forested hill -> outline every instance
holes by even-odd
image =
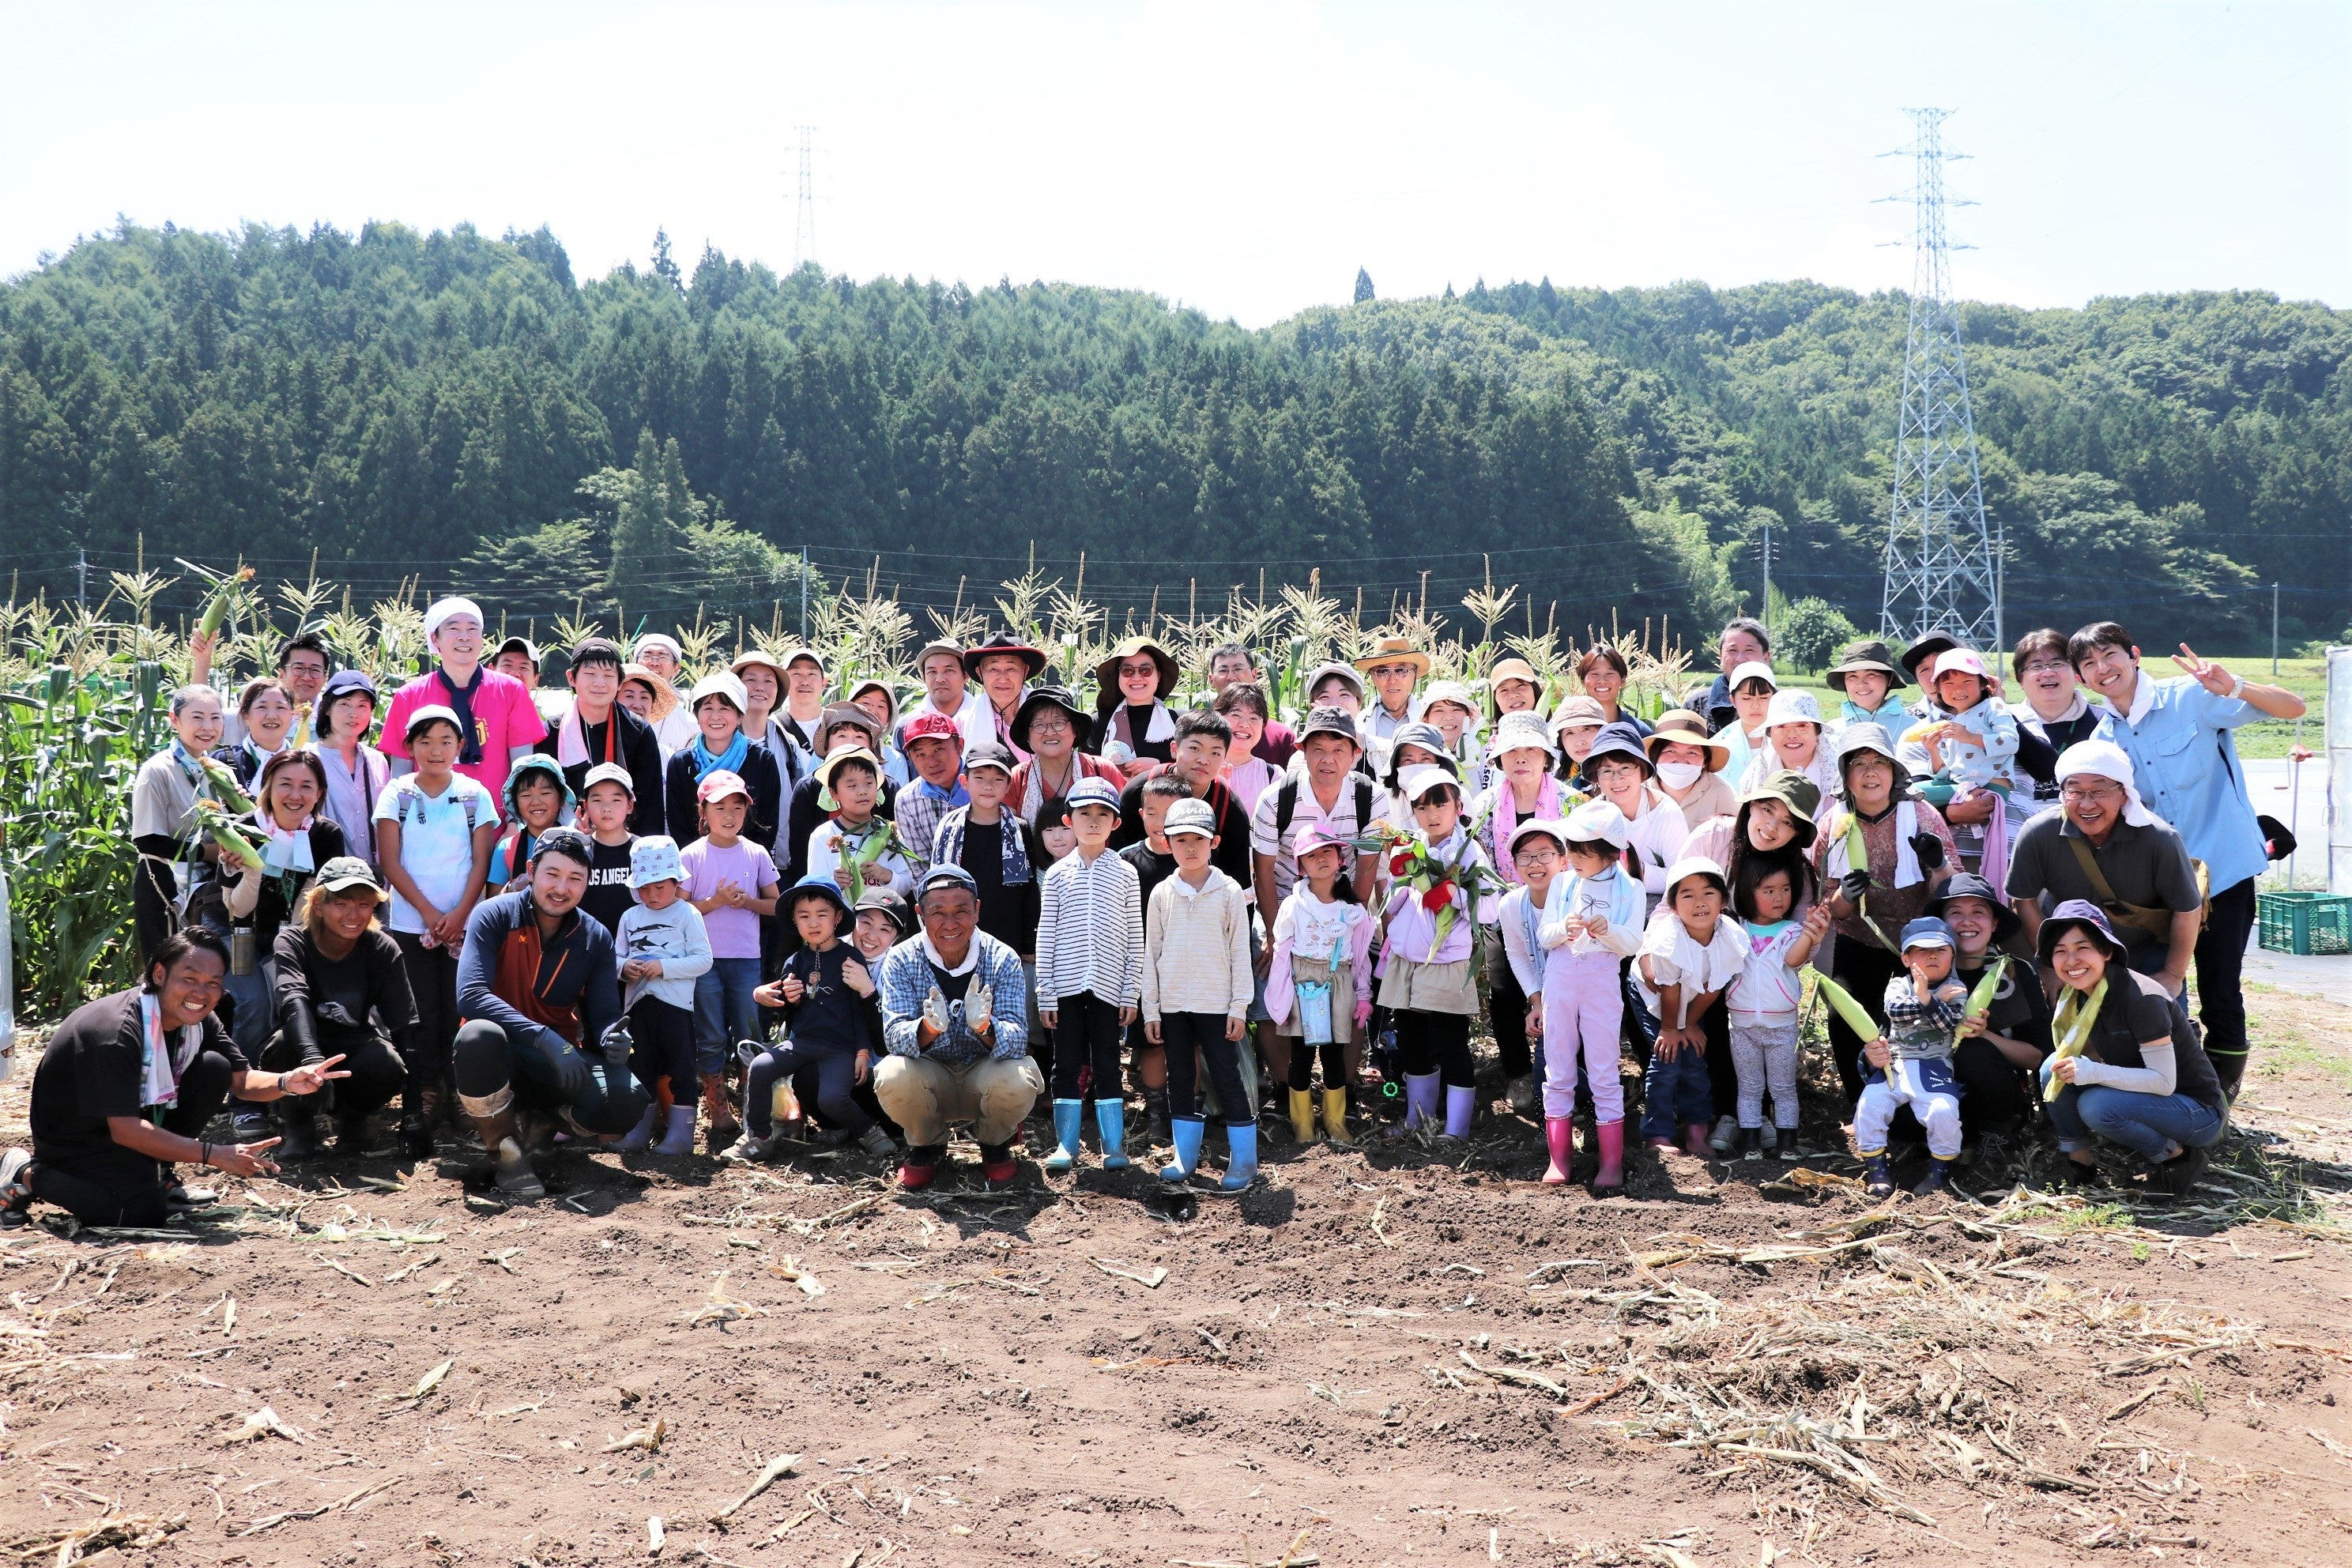
[[[1434,300],[1369,301],[1249,332],[1138,293],[1060,284],[983,287],[776,274],[708,252],[688,271],[667,256],[583,282],[552,235],[424,234],[387,223],[359,233],[254,229],[231,237],[125,226],[0,287],[0,566],[52,593],[71,592],[76,546],[101,571],[181,555],[299,575],[310,559],[366,599],[418,573],[429,586],[490,574],[509,608],[552,615],[604,590],[767,617],[782,546],[838,576],[873,563],[911,599],[944,599],[1040,562],[1064,572],[1086,551],[1088,596],[1126,607],[1307,574],[1381,605],[1402,589],[1449,608],[1486,570],[1558,612],[1561,632],[1664,612],[1685,627],[1756,598],[1760,525],[1772,521],[1776,586],[1875,622],[1887,470],[1906,326],[1905,300],[1801,283],[1598,291],[1517,284]],[[2011,626],[2130,614],[2221,648],[2265,636],[2275,579],[2289,641],[2343,632],[2352,597],[2352,313],[2245,292],[2101,300],[2081,310],[1965,310],[1989,507],[2009,537]],[[731,563],[721,584],[647,549],[623,497],[629,469]]]

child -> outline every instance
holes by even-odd
[[[1515,889],[1519,880],[1510,847],[1519,823],[1531,820],[1555,822],[1568,815],[1561,784],[1550,773],[1559,754],[1542,721],[1530,713],[1514,713],[1497,721],[1486,771],[1493,780],[1472,798],[1473,830],[1505,885]],[[1536,1110],[1537,1091],[1526,1025],[1533,993],[1523,992],[1506,943],[1495,943],[1487,952],[1488,1006],[1499,1065],[1512,1108],[1525,1113]]]
[[[1664,899],[1643,936],[1636,966],[1643,998],[1660,1021],[1645,1085],[1643,1131],[1649,1145],[1674,1149],[1675,1127],[1682,1127],[1684,1152],[1703,1160],[1709,1153],[1708,1123],[1714,1100],[1706,1058],[1707,1041],[1702,1020],[1745,966],[1748,948],[1743,931],[1724,917],[1727,889],[1722,870],[1712,862],[1693,857],[1677,862],[1667,873]]]
[[[684,896],[682,861],[676,841],[664,835],[635,839],[631,858],[631,889],[635,902],[621,917],[614,943],[633,1040],[632,1070],[654,1093],[644,1121],[619,1142],[625,1152],[646,1149],[656,1120],[666,1120],[665,1136],[652,1151],[664,1156],[692,1153],[696,1086],[695,1005],[698,980],[710,969],[713,952],[703,916]]]
[[[764,1050],[752,1059],[746,1076],[744,1134],[723,1157],[745,1163],[768,1160],[775,1146],[774,1092],[803,1068],[814,1065],[819,1076],[815,1101],[828,1126],[828,1142],[856,1141],[870,1155],[894,1154],[896,1143],[859,1102],[855,1089],[871,1081],[873,1061],[885,1049],[873,973],[860,954],[841,941],[842,929],[854,919],[849,905],[829,878],[812,876],[793,885],[788,902],[789,916],[803,944],[785,960],[785,972],[772,988],[786,1010],[789,1033],[785,1042]]]
[[[757,1038],[761,1033],[754,994],[760,983],[761,918],[774,912],[779,879],[768,852],[741,837],[752,803],[750,788],[739,773],[714,768],[695,786],[703,835],[680,854],[687,892],[705,919],[712,954],[711,966],[696,982],[696,1052],[709,1135],[722,1149],[740,1131],[727,1092],[725,1071],[731,1042]]]
[[[1772,750],[1763,731],[1771,699],[1778,691],[1777,681],[1769,665],[1759,661],[1748,661],[1734,669],[1726,683],[1738,718],[1714,737],[1727,746],[1731,753],[1722,774],[1729,781],[1744,777],[1751,759],[1759,753],[1769,758]]]
[[[1043,1163],[1047,1172],[1067,1172],[1076,1162],[1085,1097],[1092,1088],[1105,1169],[1124,1169],[1124,1108],[1119,1070],[1119,1047],[1124,1030],[1136,1017],[1144,954],[1139,880],[1132,863],[1107,848],[1119,818],[1118,793],[1108,781],[1087,777],[1071,787],[1067,819],[1076,840],[1074,852],[1048,868],[1042,889],[1038,940],[1037,998],[1041,1020],[1055,1033],[1053,1114],[1058,1147]]]
[[[1353,835],[1325,819],[1310,824],[1295,841],[1299,879],[1280,905],[1272,932],[1274,949],[1265,983],[1265,1007],[1281,1036],[1300,1042],[1290,1049],[1287,1079],[1290,1116],[1301,1143],[1313,1140],[1311,1071],[1318,1053],[1323,1066],[1322,1123],[1325,1135],[1334,1142],[1347,1142],[1348,1053],[1369,1025],[1372,1006],[1370,950],[1374,921],[1355,897],[1347,875],[1358,855]],[[1319,986],[1325,1002],[1311,1037],[1302,997],[1312,998]]]
[[[881,765],[871,752],[856,746],[835,751],[815,770],[820,790],[819,805],[832,816],[812,829],[807,842],[806,874],[830,879],[854,904],[868,887],[883,887],[905,896],[915,885],[910,862],[898,839],[892,819],[876,815],[882,774]]]
[[[1873,1198],[1891,1195],[1895,1189],[1885,1153],[1886,1132],[1895,1112],[1907,1105],[1927,1132],[1933,1164],[1915,1191],[1920,1196],[1947,1191],[1962,1145],[1958,1085],[1951,1065],[1955,1034],[1966,1014],[1967,993],[1952,973],[1956,942],[1949,928],[1940,917],[1924,916],[1906,923],[1901,935],[1903,973],[1889,980],[1885,995],[1886,1031],[1870,1050],[1874,1058],[1883,1051],[1889,1059],[1871,1066],[1854,1111],[1853,1131],[1857,1152],[1864,1162],[1866,1191]]]
[[[486,886],[501,893],[526,880],[528,866],[539,839],[551,826],[569,825],[574,798],[553,755],[532,754],[513,764],[504,786],[508,816],[516,824],[500,837],[493,851]]]
[[[1046,797],[1041,806],[1036,819],[1041,842],[1050,860],[1057,862],[1071,854],[1076,847],[1076,837],[1068,821],[1068,804],[1066,798],[1057,795]]]
[[[1645,893],[1641,880],[1626,873],[1622,861],[1630,829],[1621,810],[1604,800],[1579,806],[1565,822],[1561,837],[1568,873],[1550,880],[1539,905],[1540,990],[1541,1032],[1545,1044],[1544,1127],[1550,1161],[1543,1180],[1555,1185],[1570,1179],[1571,1125],[1580,1063],[1593,1109],[1594,1143],[1599,1159],[1591,1187],[1596,1197],[1623,1187],[1624,1102],[1619,1063],[1624,1002],[1622,964],[1642,946]]]
[[[1147,1039],[1162,1056],[1175,1160],[1160,1173],[1167,1182],[1185,1183],[1198,1163],[1204,1128],[1195,1099],[1196,1058],[1205,1060],[1225,1122],[1230,1160],[1219,1190],[1234,1194],[1249,1187],[1256,1173],[1256,1130],[1252,1103],[1242,1084],[1237,1056],[1255,992],[1248,900],[1238,884],[1210,863],[1216,841],[1214,811],[1204,801],[1184,798],[1168,804],[1162,832],[1174,863],[1174,871],[1152,891],[1145,925],[1145,954],[1140,981],[1140,1004]]]
[[[630,826],[635,808],[633,776],[625,765],[606,762],[591,767],[583,778],[579,808],[589,832],[592,860],[587,887],[579,906],[583,913],[597,920],[609,931],[617,931],[619,923],[635,903],[631,883],[635,837]]]
[[[1969,791],[1990,789],[2006,799],[2011,792],[2020,740],[2017,720],[1997,698],[1981,658],[1970,649],[1958,648],[1943,651],[1935,661],[1931,679],[1936,706],[1950,717],[1913,726],[1902,734],[1905,747],[1918,746],[1934,775],[1918,791],[1939,807]]]
[[[392,890],[389,926],[399,946],[419,1019],[404,1101],[404,1132],[430,1130],[440,1111],[451,1047],[457,1030],[457,969],[467,921],[486,885],[490,852],[499,829],[497,805],[481,783],[454,770],[465,740],[456,714],[446,706],[427,704],[409,713],[404,739],[415,771],[394,779],[375,801],[373,816],[381,862]]]
[[[1173,769],[1147,777],[1138,792],[1137,815],[1145,837],[1117,852],[1136,869],[1147,944],[1150,939],[1153,893],[1177,870],[1178,863],[1163,830],[1171,807],[1192,795],[1191,786]],[[1129,1031],[1129,1056],[1147,1113],[1146,1140],[1154,1146],[1171,1138],[1167,1054],[1139,1024]]]
[[[1789,918],[1797,896],[1792,870],[1749,856],[1742,858],[1742,874],[1733,890],[1734,909],[1744,926],[1747,950],[1741,972],[1726,996],[1729,1046],[1738,1082],[1738,1146],[1743,1159],[1760,1159],[1765,1146],[1762,1127],[1763,1097],[1769,1085],[1774,1111],[1773,1145],[1782,1160],[1797,1160],[1799,1024],[1801,996],[1801,970],[1811,958],[1831,921],[1827,903],[1815,903],[1801,923]]]
[[[1380,1001],[1395,1017],[1398,1056],[1407,1091],[1405,1131],[1435,1122],[1441,1082],[1444,1090],[1444,1137],[1467,1138],[1476,1097],[1468,1032],[1479,1005],[1473,959],[1477,927],[1496,921],[1497,878],[1462,823],[1462,796],[1453,773],[1441,765],[1408,768],[1399,780],[1400,794],[1412,809],[1417,829],[1383,858],[1394,879],[1384,904]]]

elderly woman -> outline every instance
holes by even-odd
[[[324,860],[294,914],[276,932],[272,968],[277,1032],[261,1049],[264,1068],[282,1071],[321,1062],[331,1054],[345,1064],[350,1078],[331,1089],[338,1155],[348,1160],[364,1152],[366,1118],[403,1092],[418,1015],[399,946],[378,922],[379,909],[389,895],[362,859],[348,856]],[[300,1160],[316,1152],[311,1100],[291,1098],[278,1102],[281,1159]],[[434,1144],[425,1120],[413,1110],[401,1126],[402,1152],[412,1159],[430,1156]]]
[[[2143,1156],[2151,1194],[2186,1197],[2210,1163],[2206,1151],[2225,1132],[2227,1106],[2219,1077],[2182,1011],[2158,983],[2126,968],[2121,945],[2100,908],[2084,900],[2061,903],[2042,926],[2037,947],[2042,964],[2063,986],[2052,1026],[2056,1049],[2042,1068],[2044,1084],[2059,1086],[2048,1111],[2066,1161],[2060,1173],[2071,1184],[2096,1184],[2095,1142],[2103,1140],[2121,1144]]]
[[[167,712],[174,738],[166,748],[142,762],[132,784],[130,833],[139,858],[133,881],[133,908],[136,936],[142,958],[150,958],[181,924],[180,912],[196,867],[215,855],[195,827],[194,808],[199,800],[221,801],[224,793],[203,764],[222,736],[223,710],[219,693],[207,685],[187,685],[173,692]]]
[[[163,1225],[173,1210],[202,1205],[212,1194],[182,1186],[169,1170],[173,1163],[191,1163],[243,1177],[274,1173],[278,1167],[266,1157],[277,1141],[215,1144],[200,1136],[230,1095],[256,1102],[310,1094],[344,1075],[335,1057],[278,1074],[253,1069],[215,1016],[228,965],[227,945],[215,932],[198,927],[165,938],[151,960],[145,985],[92,1001],[69,1016],[50,1038],[33,1079],[29,1114],[33,1147],[0,1155],[0,1225],[22,1225],[34,1197],[59,1205],[87,1226],[148,1227]]]
[[[1030,690],[1012,725],[1013,744],[1026,755],[1013,771],[1008,799],[1016,815],[1035,826],[1045,801],[1063,798],[1083,778],[1100,777],[1119,789],[1125,782],[1124,771],[1099,757],[1079,750],[1079,742],[1092,719],[1067,688],[1047,685]]]

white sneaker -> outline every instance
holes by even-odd
[[[1708,1140],[1709,1147],[1719,1153],[1728,1152],[1736,1142],[1738,1131],[1736,1117],[1726,1115],[1718,1119]]]

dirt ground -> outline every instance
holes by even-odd
[[[1632,1197],[1605,1203],[1538,1185],[1539,1138],[1505,1110],[1454,1154],[1408,1141],[1295,1151],[1277,1136],[1260,1187],[1172,1215],[1141,1168],[982,1193],[966,1144],[940,1193],[898,1196],[871,1163],[828,1153],[751,1172],[696,1159],[562,1155],[558,1196],[526,1210],[465,1194],[461,1150],[412,1171],[387,1157],[242,1184],[181,1235],[62,1237],[38,1226],[0,1237],[0,1545],[25,1563],[449,1564],[611,1563],[1236,1564],[2080,1563],[2093,1551],[2185,1563],[2352,1562],[2352,1009],[2257,994],[2258,1061],[2219,1173],[2191,1206],[2031,1196],[1982,1172],[1980,1201],[1865,1204],[1840,1159],[1727,1164],[1642,1155]],[[0,1093],[0,1140],[22,1138],[26,1070]]]

